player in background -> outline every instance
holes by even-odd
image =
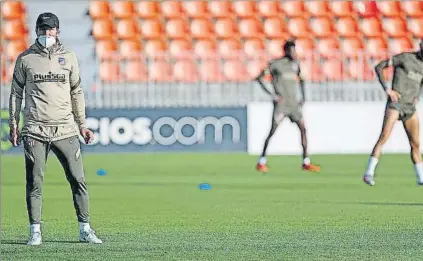
[[[39,14],[36,24],[36,30],[37,38],[31,47],[19,55],[16,61],[11,89],[9,111],[10,140],[13,146],[18,146],[22,138],[24,147],[26,174],[26,198],[30,227],[30,238],[27,245],[40,245],[42,241],[41,231],[42,189],[46,160],[51,149],[63,166],[66,177],[70,185],[79,226],[79,238],[81,242],[101,244],[103,242],[95,234],[90,225],[88,189],[86,185],[78,133],[84,138],[86,143],[92,142],[94,135],[85,125],[85,105],[84,94],[82,90],[78,60],[75,53],[65,48],[59,40],[59,21],[56,15],[49,13]],[[18,130],[19,118],[24,92],[25,96],[24,121],[22,132]]]
[[[301,142],[303,150],[303,159],[302,166],[303,170],[316,172],[320,171],[320,167],[315,165],[311,164],[307,149],[307,140],[306,129],[302,113],[302,109],[305,99],[304,79],[302,79],[294,41],[289,40],[285,42],[283,49],[285,54],[283,57],[270,61],[268,66],[255,80],[258,82],[265,92],[272,96],[273,102],[273,108],[272,123],[269,134],[265,141],[262,153],[256,166],[256,169],[261,172],[267,172],[268,170],[266,155],[268,146],[271,139],[281,122],[287,117],[298,126],[301,134]],[[272,77],[273,92],[268,90],[263,82],[263,78],[268,72]],[[300,84],[302,96],[302,100],[298,102],[297,95],[297,89],[298,79]]]
[[[381,61],[375,68],[378,79],[388,97],[385,112],[381,133],[378,140],[373,148],[363,180],[367,184],[372,186],[375,185],[374,176],[376,166],[380,157],[382,148],[388,139],[395,124],[399,120],[401,120],[407,135],[411,149],[411,159],[414,165],[418,185],[423,185],[423,165],[420,152],[419,119],[416,110],[416,104],[419,97],[422,84],[423,74],[423,39],[420,40],[420,50],[413,52],[407,52],[392,56],[390,59]],[[383,69],[390,66],[394,66],[394,74],[391,87],[387,86],[384,79]]]

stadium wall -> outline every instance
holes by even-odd
[[[370,153],[379,136],[381,130],[383,119],[385,106],[385,102],[343,103],[345,102],[321,103],[312,102],[304,105],[303,112],[308,132],[309,152],[312,154],[349,154]],[[248,105],[248,150],[249,154],[256,155],[260,154],[266,137],[271,126],[272,104],[265,102],[255,102]],[[286,119],[281,125],[273,137],[268,149],[269,155],[281,155],[300,154],[302,150],[300,140],[300,134],[296,126]],[[383,150],[384,153],[409,153],[410,150],[406,134],[400,121],[399,120]],[[419,103],[417,108],[419,114],[421,128],[423,119],[423,104]]]
[[[247,118],[246,107],[241,108],[172,108],[150,109],[129,109],[125,110],[103,109],[87,110],[87,126],[95,132],[95,141],[90,145],[85,145],[81,139],[83,152],[105,153],[138,152],[155,152],[220,151],[229,152],[234,151],[247,152]],[[9,129],[7,123],[8,111],[2,110],[1,114],[2,118],[2,153],[22,153],[22,146],[17,148],[12,147],[8,141]]]

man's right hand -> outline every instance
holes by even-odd
[[[13,146],[16,147],[20,145],[20,134],[16,127],[12,128],[10,130],[10,135],[9,139]]]
[[[397,103],[401,97],[401,96],[397,91],[393,90],[387,90],[386,94],[387,92],[387,94],[390,98],[393,103]]]

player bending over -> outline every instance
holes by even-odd
[[[423,185],[423,168],[422,160],[419,148],[419,120],[416,110],[416,106],[422,85],[423,73],[423,38],[420,42],[420,50],[416,52],[409,52],[401,53],[379,63],[375,68],[378,79],[388,96],[384,119],[381,133],[378,140],[375,145],[371,154],[366,172],[363,178],[364,182],[372,186],[375,185],[374,174],[382,148],[388,139],[395,123],[399,120],[401,120],[409,140],[411,151],[411,159],[414,164],[416,175],[418,185]],[[394,66],[394,75],[391,88],[387,87],[382,70],[389,66]]]
[[[265,92],[272,96],[274,108],[273,110],[272,123],[269,134],[265,141],[261,156],[256,167],[258,171],[264,172],[268,171],[267,161],[266,156],[267,150],[270,140],[276,131],[280,123],[287,117],[298,126],[301,134],[301,140],[303,151],[303,162],[302,166],[303,170],[313,171],[316,172],[320,171],[320,167],[311,164],[307,149],[307,141],[306,130],[301,110],[305,99],[304,81],[301,77],[299,63],[297,59],[297,54],[295,50],[295,41],[288,41],[283,45],[285,56],[271,61],[268,66],[255,80],[258,81]],[[272,84],[274,89],[274,93],[268,90],[263,82],[263,78],[266,73],[270,73],[272,77]],[[303,99],[300,101],[297,100],[297,79],[299,79]]]

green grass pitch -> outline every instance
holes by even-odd
[[[92,224],[97,233],[106,243],[99,246],[78,243],[78,227],[75,216],[69,187],[58,162],[51,153],[44,181],[43,220],[43,245],[36,247],[25,246],[28,234],[23,165],[23,156],[3,156],[1,174],[2,231],[1,246],[1,260],[59,261],[74,260],[236,260],[370,260],[374,261],[405,260],[422,260],[423,248],[423,188],[416,186],[414,171],[408,155],[385,155],[381,159],[377,174],[375,187],[370,187],[361,182],[361,177],[367,163],[367,156],[336,155],[314,156],[313,160],[323,166],[323,173],[307,173],[300,170],[300,156],[274,156],[269,158],[271,173],[261,174],[254,169],[257,158],[243,154],[185,154],[141,154],[85,155],[85,166],[90,195]],[[208,191],[198,190],[198,183],[209,182],[213,188]],[[98,168],[107,169],[107,175],[99,177],[96,173]]]

